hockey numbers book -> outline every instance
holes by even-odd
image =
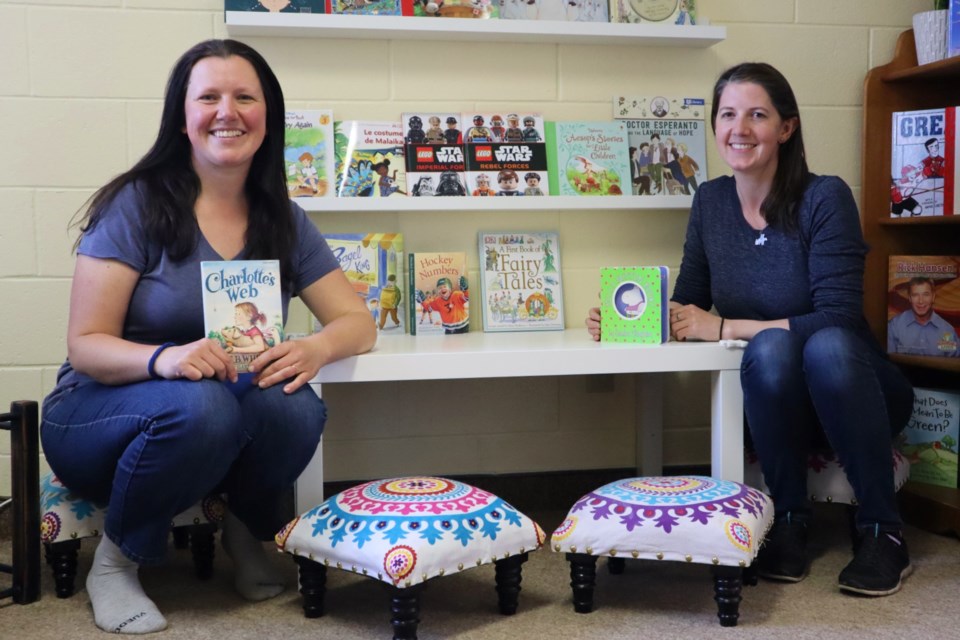
[[[334,195],[333,183],[335,167],[334,126],[332,110],[287,110],[285,114],[286,126],[285,130],[284,161],[287,178],[288,192],[291,197],[328,197]]]
[[[483,330],[488,332],[505,331],[562,330],[564,326],[559,236],[556,232],[481,232],[479,234],[479,249]]]
[[[958,488],[958,442],[960,438],[960,392],[943,389],[934,389],[915,387],[913,412],[907,426],[897,439],[897,447],[910,463],[910,481],[952,488]]]
[[[619,196],[630,193],[630,171],[626,125],[621,121],[566,121],[568,122],[545,122],[547,159],[549,168],[549,190],[551,195],[604,196]]]
[[[407,280],[410,335],[449,334],[466,333],[469,329],[469,290],[466,271],[466,254],[462,252],[410,252],[408,256]]]
[[[217,340],[232,357],[238,373],[247,373],[249,364],[264,351],[283,340],[283,314],[279,260],[236,260],[232,261],[201,261],[201,283],[206,338]]]
[[[404,311],[405,299],[403,292],[402,264],[403,236],[399,233],[331,234],[323,235],[340,264],[341,268],[367,307],[377,325],[381,335],[401,335],[405,333],[406,319]]]
[[[958,114],[956,107],[896,112],[892,114],[891,178],[891,217],[906,218],[910,217],[954,215],[960,214],[960,206],[955,193],[958,176],[957,156]]]
[[[960,357],[960,256],[935,256],[893,255],[889,257],[887,309],[888,313],[887,338],[887,352],[893,354],[946,357]]]
[[[668,341],[669,327],[667,320],[667,293],[669,272],[667,266],[633,266],[629,267],[609,267],[601,269],[600,309],[601,313],[601,342],[661,344]]]

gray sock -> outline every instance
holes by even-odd
[[[243,523],[228,511],[224,517],[221,541],[228,556],[233,560],[235,567],[235,589],[245,598],[252,601],[265,600],[279,595],[285,588],[283,575],[268,557],[264,548],[264,543],[254,537]]]
[[[95,552],[93,563],[87,577],[86,586],[94,611],[95,621],[99,628],[110,633],[143,634],[164,630],[167,626],[167,622],[154,603],[145,595],[138,578],[138,564],[124,556],[121,550],[104,535]]]

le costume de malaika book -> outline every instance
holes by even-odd
[[[502,0],[500,8],[500,19],[593,22],[609,23],[608,0]]]
[[[549,194],[549,176],[543,119],[539,113],[506,111],[502,112],[469,112],[461,115],[466,128],[465,141],[467,193],[472,196],[540,196]]]
[[[696,0],[610,0],[610,22],[618,23],[647,23],[669,25],[696,25],[697,4]]]
[[[407,196],[408,192],[404,164],[403,130],[400,122],[384,121],[343,120],[335,122],[335,146],[337,197],[369,197],[378,198]]]
[[[615,119],[623,121],[627,128],[631,178],[631,194],[636,195],[692,195],[707,175],[705,112],[705,100],[701,98],[658,96],[635,97],[629,96],[614,96],[613,113]]]
[[[407,183],[412,197],[467,196],[465,177],[465,156],[459,112],[404,112],[401,117],[404,128],[404,148]]]
[[[285,113],[284,159],[289,197],[300,198],[331,197],[335,195],[334,183],[335,169],[335,151],[333,111],[328,109],[307,110],[303,109],[288,109]]]
[[[897,447],[910,463],[910,481],[956,489],[958,485],[958,445],[960,441],[960,393],[955,390],[914,387],[914,409],[906,427],[898,436],[895,442]]]
[[[547,159],[550,170],[549,179],[549,191],[551,195],[601,196],[620,196],[630,193],[630,167],[626,124],[622,121],[563,121],[565,122],[545,122]]]
[[[955,191],[960,172],[957,161],[959,128],[957,107],[946,107],[933,109],[902,111],[892,113],[891,178],[891,217],[898,218],[960,215],[960,198]]]
[[[887,351],[892,354],[960,358],[960,255],[891,255],[888,259],[887,330]]]
[[[657,344],[667,342],[669,335],[667,296],[669,271],[667,266],[623,266],[601,268],[600,281],[601,342]]]
[[[467,277],[465,252],[434,252],[425,251],[407,253],[409,327],[411,335],[439,335],[465,333],[469,331],[470,292]]]
[[[481,289],[482,329],[487,332],[514,331],[564,330],[563,298],[559,240],[558,232],[492,232],[482,231],[478,233]]]

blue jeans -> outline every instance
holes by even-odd
[[[824,435],[843,466],[859,505],[856,523],[859,529],[877,526],[882,530],[899,530],[902,526],[896,502],[892,456],[892,440],[905,426],[912,412],[913,387],[894,363],[849,330],[833,327],[818,331],[805,342],[793,332],[781,329],[764,330],[755,336],[745,350],[741,371],[745,411],[753,443],[778,516],[790,513],[803,519],[809,516],[807,501],[807,457],[813,443]]]
[[[263,390],[253,387],[238,399],[222,382],[206,379],[198,382],[182,380],[153,380],[113,387],[92,381],[61,385],[44,401],[41,437],[46,458],[61,482],[79,495],[108,506],[104,533],[131,559],[144,565],[159,562],[165,554],[171,518],[213,492],[226,492],[229,508],[259,540],[271,540],[290,516],[281,512],[282,498],[309,462],[319,442],[326,418],[326,407],[307,384],[288,396],[279,384]]]

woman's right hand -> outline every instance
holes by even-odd
[[[184,378],[195,381],[207,378],[216,378],[221,381],[237,382],[237,372],[232,359],[216,340],[203,338],[184,345],[168,347],[161,352],[154,364],[154,371],[161,377],[167,379],[177,379]]]
[[[588,331],[594,341],[600,341],[601,337],[601,319],[599,306],[589,309],[585,323]]]

